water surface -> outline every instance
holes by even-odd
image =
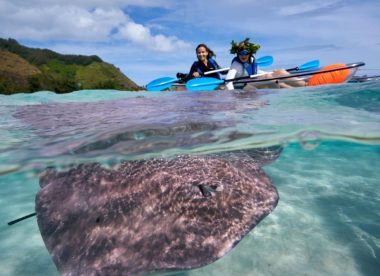
[[[205,154],[280,145],[285,147],[278,160],[264,168],[278,189],[280,198],[277,208],[267,217],[225,257],[208,266],[177,274],[185,275],[380,275],[380,191],[380,87],[379,82],[361,83],[286,90],[269,90],[256,93],[234,93],[221,91],[186,93],[165,92],[159,93],[96,90],[80,91],[63,95],[46,92],[0,96],[0,218],[0,275],[58,275],[42,240],[34,217],[9,227],[6,222],[34,212],[34,197],[39,188],[39,175],[48,165],[64,170],[75,164],[98,161],[111,168],[123,160],[145,159],[155,157],[171,158],[179,154]]]

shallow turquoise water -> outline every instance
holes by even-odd
[[[380,193],[378,188],[380,173],[377,168],[380,161],[380,147],[374,147],[342,142],[328,142],[320,145],[315,151],[305,151],[298,145],[289,146],[275,163],[265,169],[277,186],[280,196],[279,206],[258,226],[225,258],[205,268],[187,274],[190,275],[217,275],[222,270],[227,275],[377,275],[379,271],[379,259],[380,249],[379,245],[380,231],[379,219],[380,207]]]
[[[380,85],[376,82],[360,84],[262,92],[257,95],[232,94],[227,92],[173,93],[134,93],[115,91],[81,91],[65,95],[57,95],[47,92],[0,97],[0,132],[2,143],[0,147],[0,275],[58,275],[42,240],[34,217],[9,227],[6,222],[34,212],[34,197],[38,189],[38,175],[45,167],[53,165],[64,169],[70,164],[99,160],[109,167],[121,160],[157,157],[170,157],[180,154],[201,154],[279,144],[286,146],[280,157],[264,169],[278,189],[280,200],[274,212],[267,217],[225,257],[208,266],[177,274],[185,275],[380,275],[380,169]]]

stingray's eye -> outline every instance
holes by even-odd
[[[216,186],[210,186],[206,184],[202,184],[198,185],[198,187],[202,193],[202,194],[204,197],[208,197],[212,196],[212,192],[215,192],[216,188]]]

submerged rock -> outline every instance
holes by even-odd
[[[114,275],[137,274],[156,271],[169,271],[195,268],[211,263],[225,255],[253,228],[274,209],[278,201],[277,191],[258,163],[251,158],[251,162],[229,162],[228,158],[189,156],[181,156],[171,160],[157,159],[122,162],[116,171],[107,169],[96,163],[81,165],[66,172],[58,172],[53,169],[46,170],[40,180],[41,189],[36,196],[36,209],[38,225],[43,239],[60,273],[64,275]]]

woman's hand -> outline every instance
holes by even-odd
[[[200,77],[200,74],[198,72],[194,72],[193,75],[193,77],[198,78]]]

